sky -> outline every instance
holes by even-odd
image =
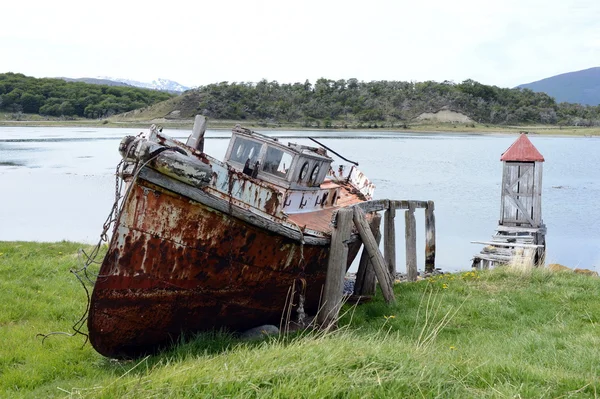
[[[90,77],[107,76],[149,82],[158,78],[165,78],[190,87],[220,82],[257,82],[263,79],[285,83],[315,81],[320,78],[337,79],[416,81],[453,81],[458,83],[469,78],[487,85],[511,87],[563,73],[600,66],[600,0],[361,0],[307,0],[299,1],[269,0],[219,0],[121,1],[22,0],[6,2],[1,7],[0,38],[0,73],[16,72],[35,77]]]

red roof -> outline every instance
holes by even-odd
[[[520,134],[519,138],[503,153],[500,159],[502,161],[515,161],[544,162],[544,158],[541,154],[531,142],[528,138],[526,134]]]

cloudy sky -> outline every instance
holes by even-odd
[[[255,82],[262,79],[290,82],[314,81],[319,78],[339,79],[423,81],[427,80],[460,82],[469,78],[487,84],[510,87],[562,73],[600,66],[600,0],[594,0],[409,0],[319,0],[289,1],[275,0],[223,0],[119,1],[23,0],[3,3],[0,27],[0,72],[18,72],[37,77],[88,77],[107,76],[147,81],[162,77],[189,86],[195,86],[222,81]]]

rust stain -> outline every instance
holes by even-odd
[[[182,333],[224,328],[239,330],[266,323],[279,324],[288,289],[301,275],[307,281],[305,310],[310,314],[316,313],[326,272],[329,246],[303,245],[291,239],[266,231],[179,195],[138,180],[127,198],[118,221],[118,228],[124,235],[115,234],[101,268],[92,296],[88,325],[90,340],[98,352],[108,357],[135,357],[155,350],[176,340]],[[360,242],[350,244],[349,264],[359,250]],[[144,195],[144,190],[155,190],[162,195]]]

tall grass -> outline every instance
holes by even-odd
[[[92,350],[82,337],[51,336],[42,344],[35,334],[53,331],[67,331],[85,309],[85,294],[68,270],[77,266],[78,244],[0,243],[0,397],[134,398],[273,397],[447,397],[451,398],[558,397],[597,397],[600,362],[600,279],[572,274],[550,274],[538,269],[521,271],[501,267],[485,273],[469,272],[441,276],[415,283],[403,283],[395,286],[397,304],[388,307],[380,297],[370,303],[354,307],[346,306],[337,331],[288,334],[255,342],[240,341],[230,334],[215,332],[190,337],[164,353],[128,362],[105,359]]]

